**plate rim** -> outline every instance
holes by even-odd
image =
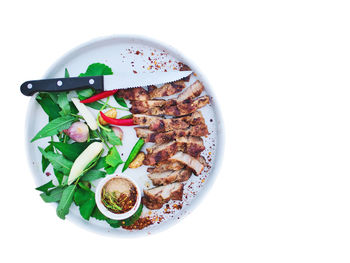
[[[204,83],[206,90],[211,98],[215,98],[211,102],[215,118],[216,132],[216,140],[215,145],[216,153],[215,160],[208,176],[209,180],[204,184],[196,198],[192,200],[190,205],[182,216],[177,220],[171,220],[165,224],[161,224],[150,232],[147,231],[147,227],[144,231],[121,231],[115,232],[113,228],[107,230],[100,227],[91,227],[89,221],[80,220],[80,218],[67,215],[67,219],[85,230],[107,236],[130,238],[135,237],[152,235],[160,233],[181,221],[194,211],[203,201],[207,197],[208,193],[213,186],[221,169],[223,159],[225,140],[225,131],[221,111],[219,106],[218,99],[214,94],[210,84],[205,76],[201,72],[193,61],[187,57],[184,51],[176,49],[171,45],[150,37],[142,35],[128,34],[116,34],[106,36],[98,37],[82,43],[71,49],[59,57],[44,73],[43,78],[48,78],[52,75],[68,60],[79,52],[105,42],[111,42],[124,40],[139,41],[143,42],[153,47],[160,48],[174,54],[186,64],[190,65],[191,69],[197,74],[199,79]],[[33,95],[28,102],[26,116],[24,134],[25,132],[26,156],[27,162],[36,185],[37,184],[36,171],[31,163],[30,155],[31,151],[30,147],[29,126],[30,114],[35,106],[35,98]],[[55,203],[50,206],[56,207]]]

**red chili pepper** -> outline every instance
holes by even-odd
[[[105,121],[110,124],[120,126],[130,126],[135,125],[132,118],[128,119],[117,119],[111,118],[107,116],[101,111],[100,110],[100,115],[104,121]]]
[[[84,100],[80,101],[82,103],[91,103],[96,101],[110,96],[116,93],[117,91],[117,89],[114,90],[106,91],[99,93]]]

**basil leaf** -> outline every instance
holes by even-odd
[[[74,201],[79,208],[80,213],[82,217],[86,220],[90,220],[89,219],[96,205],[95,202],[95,193],[90,190],[85,190],[81,188],[77,188],[77,189],[74,195]]]
[[[91,215],[91,217],[92,217],[98,220],[106,220],[107,217],[103,215],[100,211],[97,206],[96,206],[93,211]]]
[[[113,146],[109,151],[108,155],[106,157],[106,163],[111,166],[113,167],[117,167],[121,164],[123,163],[123,162],[115,146]]]
[[[76,189],[76,185],[71,185],[64,189],[62,196],[58,205],[57,208],[56,212],[59,218],[64,219],[65,219],[65,216],[69,213],[69,209],[73,201],[73,199],[74,193]]]
[[[97,163],[95,167],[96,170],[98,170],[105,167],[107,165],[106,162],[106,156],[102,157],[101,157]]]
[[[45,152],[42,148],[38,147],[40,152],[43,154],[46,159],[48,159],[55,169],[63,173],[64,174],[69,174],[70,171],[73,164],[73,162],[64,158],[62,155],[52,152]]]
[[[65,188],[66,187],[59,186],[51,190],[46,193],[44,193],[40,194],[40,195],[44,202],[50,203],[51,202],[57,202],[61,200],[62,194]]]
[[[61,92],[58,94],[58,98],[57,102],[60,107],[63,110],[59,113],[63,116],[67,115],[71,113],[70,106],[67,95],[67,92]]]
[[[47,193],[49,189],[55,187],[55,186],[52,181],[52,180],[50,181],[49,182],[45,184],[40,186],[41,187],[34,188],[37,190],[42,192]]]
[[[60,108],[58,106],[52,99],[48,94],[44,93],[39,93],[39,96],[37,96],[36,100],[41,106],[44,111],[49,117],[49,121],[53,120],[59,117],[60,117],[59,110],[60,112]]]
[[[94,93],[93,89],[86,89],[82,90],[78,90],[77,93],[80,100],[81,100],[91,97]]]
[[[117,167],[118,166],[112,167],[113,166],[108,166],[104,168],[106,169],[104,170],[108,173],[106,174],[110,174],[109,175],[114,173],[116,171]]]
[[[104,64],[100,63],[94,63],[90,65],[89,65],[85,73],[82,73],[78,76],[80,77],[93,76],[108,75],[112,75],[113,73],[111,68]]]
[[[61,142],[52,142],[51,144],[56,148],[68,159],[72,161],[76,161],[74,160],[87,148],[90,143],[74,143],[70,144]]]
[[[128,108],[128,107],[124,99],[124,98],[117,97],[117,96],[115,93],[113,96],[118,104],[123,107]]]
[[[55,169],[53,169],[54,171],[55,176],[61,186],[64,176],[64,174],[62,172]]]
[[[50,163],[50,161],[43,156],[45,155],[42,155],[42,172],[46,172],[45,171]],[[52,144],[51,144],[45,148],[44,151],[46,152],[53,151],[54,149]]]
[[[39,139],[46,137],[55,135],[60,132],[64,130],[64,129],[68,129],[76,118],[73,116],[64,116],[55,119],[51,121],[38,132],[31,141],[32,142]]]
[[[90,182],[98,179],[103,178],[106,176],[106,172],[98,170],[90,170],[90,171],[83,175],[81,178],[82,181],[86,181]]]
[[[119,137],[117,137],[113,131],[110,131],[102,130],[102,132],[107,139],[110,144],[115,145],[122,145],[122,142]]]

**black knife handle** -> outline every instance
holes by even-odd
[[[103,76],[93,76],[91,77],[84,77],[62,78],[48,79],[27,81],[22,84],[20,88],[21,92],[26,96],[30,96],[37,92],[55,92],[68,91],[80,89],[91,88],[95,89],[97,91],[103,91]]]

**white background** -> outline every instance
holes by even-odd
[[[100,262],[202,262],[207,260],[221,262],[350,262],[350,191],[349,187],[350,131],[349,119],[350,55],[350,21],[348,1],[248,1],[100,1],[3,1],[0,5],[0,19],[1,37],[0,43],[1,101],[1,154],[2,176],[0,220],[0,262]],[[52,64],[70,49],[93,38],[121,33],[146,35],[172,45],[197,64],[214,88],[225,122],[226,139],[224,159],[220,173],[213,187],[201,204],[192,214],[167,231],[143,238],[126,239],[104,237],[80,228],[68,221],[59,220],[52,207],[42,202],[34,187],[34,182],[27,163],[24,146],[24,119],[28,99],[19,93],[19,84],[27,79],[40,78]]]

